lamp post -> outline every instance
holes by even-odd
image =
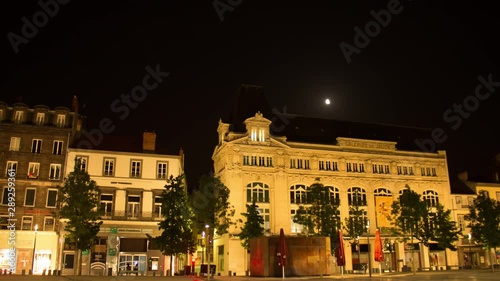
[[[208,223],[207,225],[206,223],[205,227],[207,230],[207,236],[206,234],[207,240],[206,246],[207,258],[207,265],[208,263],[207,270],[207,279],[210,280],[211,278],[210,260],[210,231]]]
[[[471,248],[471,242],[472,236],[470,232],[468,235],[469,251],[468,257],[469,265],[472,269],[473,268],[472,266],[473,262],[472,264]]]
[[[202,257],[201,264],[204,265],[205,248],[205,235],[206,237],[205,231],[202,231],[202,240],[201,244],[202,250]]]
[[[370,222],[367,218],[367,225],[366,223],[367,233],[367,237],[368,255],[368,264],[369,276],[372,277],[371,266],[371,255],[370,250],[369,233]]]
[[[33,248],[32,265],[32,274],[34,274],[35,266],[35,256],[36,246],[36,242],[38,226],[39,225],[35,224],[34,229],[34,244]]]

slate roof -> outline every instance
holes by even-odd
[[[283,113],[276,109],[271,109],[262,87],[249,85],[243,85],[238,89],[231,113],[227,119],[221,121],[230,124],[230,130],[234,132],[246,132],[243,122],[247,118],[255,116],[255,112],[261,112],[265,118],[273,121],[271,128],[271,134],[278,136],[286,136],[288,141],[324,144],[336,144],[336,137],[342,137],[389,141],[393,141],[398,143],[396,147],[401,150],[416,151],[423,151],[415,142],[414,140],[431,137],[431,128],[426,128],[408,127],[384,124],[368,123],[340,120],[326,119],[295,115]],[[432,152],[441,148],[437,147]]]

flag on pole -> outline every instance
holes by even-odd
[[[337,265],[341,266],[345,266],[346,262],[344,248],[342,233],[339,229],[338,236],[337,244],[335,250],[335,255],[337,259]]]
[[[375,245],[374,252],[374,260],[380,262],[384,261],[383,246],[381,238],[379,229],[377,229],[375,234],[375,238],[374,247]]]

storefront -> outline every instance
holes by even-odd
[[[436,243],[429,243],[429,264],[431,269],[434,270],[445,270],[446,268],[446,262],[445,249],[441,247]]]

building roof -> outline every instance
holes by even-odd
[[[170,155],[179,155],[179,151],[175,151],[161,146],[160,142],[156,141],[156,149],[153,151],[143,151],[143,140],[142,135],[109,135],[103,134],[102,141],[98,142],[94,140],[90,141],[89,139],[82,135],[80,139],[76,140],[73,148],[92,149],[96,150],[109,151],[121,152],[144,153],[150,153]],[[90,143],[90,147],[86,146]]]
[[[451,194],[468,194],[475,195],[476,193],[474,190],[463,181],[458,178],[450,178],[450,184]]]
[[[336,144],[336,138],[341,137],[365,139],[397,142],[396,148],[402,150],[416,151],[435,152],[439,147],[432,149],[421,148],[416,144],[416,140],[431,137],[431,128],[424,128],[410,127],[382,124],[318,118],[288,114],[271,108],[261,86],[242,85],[237,92],[232,111],[229,117],[222,121],[230,124],[230,130],[234,132],[247,132],[243,121],[248,118],[255,116],[255,113],[261,112],[264,117],[272,121],[271,130],[271,134],[277,136],[285,136],[288,141],[324,144]]]

